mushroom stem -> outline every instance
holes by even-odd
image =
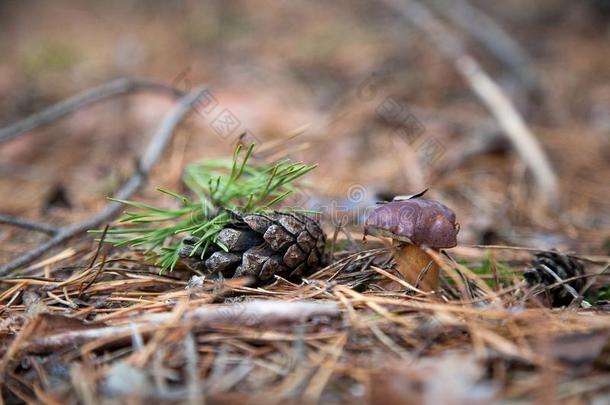
[[[398,265],[398,271],[402,274],[406,281],[416,287],[426,291],[432,291],[438,288],[439,280],[439,267],[433,259],[423,250],[418,246],[410,243],[398,242],[394,247],[395,252],[394,256],[395,260]]]

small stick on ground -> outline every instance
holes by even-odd
[[[38,113],[32,115],[26,118],[8,126],[0,129],[0,143],[7,141],[36,128],[48,124],[77,110],[112,97],[126,94],[137,91],[146,90],[168,94],[174,97],[180,97],[185,94],[177,89],[167,85],[148,80],[138,79],[121,78],[98,86],[53,105]]]
[[[431,3],[435,10],[469,34],[499,61],[509,68],[532,94],[542,94],[543,88],[539,76],[530,57],[520,45],[489,15],[466,0],[436,0]]]
[[[196,104],[206,93],[206,87],[198,87],[192,92],[180,99],[174,108],[163,120],[152,137],[134,173],[121,187],[114,196],[115,199],[122,200],[127,199],[144,184],[150,172],[169,142],[176,127],[188,113],[192,111]],[[19,268],[32,262],[44,254],[50,249],[61,244],[71,238],[96,227],[103,223],[112,219],[121,211],[123,205],[118,202],[111,201],[100,211],[90,218],[80,222],[60,227],[53,237],[10,262],[0,267],[0,276],[4,276]]]
[[[9,215],[0,214],[0,224],[12,225],[13,226],[25,229],[53,235],[59,231],[59,227],[49,224],[32,221],[27,219],[18,217],[14,217]]]
[[[259,300],[254,300],[230,305],[216,305],[201,307],[184,313],[181,320],[191,322],[195,327],[199,325],[222,324],[222,325],[271,326],[286,323],[303,322],[314,317],[328,317],[335,318],[340,316],[339,308],[335,302],[285,301]],[[27,351],[42,352],[76,344],[80,345],[87,342],[99,339],[115,337],[119,339],[132,334],[135,325],[140,333],[147,333],[156,331],[162,325],[174,319],[175,312],[167,312],[157,314],[147,315],[139,319],[135,319],[126,324],[95,327],[86,329],[70,330],[44,336],[38,336],[29,340],[25,346]],[[20,344],[27,339],[19,339]]]
[[[424,33],[441,54],[451,61],[458,72],[466,81],[477,96],[495,118],[506,135],[510,140],[518,153],[534,176],[536,184],[539,188],[536,194],[542,203],[547,206],[554,207],[559,200],[559,189],[557,177],[550,164],[549,160],[537,139],[529,129],[511,101],[498,84],[487,74],[473,57],[466,52],[463,45],[425,5],[416,0],[384,0],[386,4],[398,11],[408,22]]]

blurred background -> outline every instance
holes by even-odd
[[[544,248],[560,248],[593,254],[609,254],[610,244],[610,6],[608,1],[527,0],[454,2],[437,0],[423,2],[502,88],[541,143],[561,184],[554,210],[534,209],[541,191],[497,123],[456,70],[426,36],[385,3],[361,0],[292,2],[228,1],[4,1],[0,3],[0,126],[4,126],[77,93],[119,77],[145,78],[173,85],[186,92],[200,83],[210,87],[213,104],[194,113],[175,135],[174,141],[138,198],[162,204],[154,190],[158,186],[179,190],[183,165],[199,158],[230,155],[241,134],[258,145],[258,159],[292,158],[321,164],[310,176],[311,187],[292,202],[308,208],[324,206],[340,213],[369,206],[377,200],[430,188],[430,195],[454,208],[462,225],[460,244],[506,244]],[[175,101],[163,95],[143,92],[108,100],[0,145],[0,212],[61,224],[89,216],[127,178],[152,132]],[[0,231],[0,259],[4,262],[42,236],[4,227]],[[360,214],[346,215],[357,232]],[[229,119],[231,126],[218,126],[219,120]],[[503,48],[507,37],[515,47]]]

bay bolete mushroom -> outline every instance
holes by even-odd
[[[434,261],[421,247],[426,247],[437,250],[454,247],[457,243],[456,237],[459,230],[459,225],[456,221],[455,213],[445,205],[437,201],[420,198],[421,193],[414,197],[403,200],[395,200],[384,204],[374,210],[368,217],[365,224],[364,234],[392,238],[394,248],[394,258],[398,265],[398,269],[407,282],[423,290],[430,291],[438,288],[439,272],[439,267]]]

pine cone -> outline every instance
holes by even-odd
[[[581,276],[585,273],[583,266],[578,260],[571,256],[559,253],[549,252],[541,252],[536,254],[534,259],[531,264],[532,267],[524,273],[524,278],[530,286],[542,285],[547,286],[560,282],[553,274],[558,276],[562,281],[576,276]],[[574,297],[563,285],[550,289],[549,294],[550,303],[553,307],[564,306],[571,303]],[[581,290],[585,283],[584,278],[579,278],[565,283],[570,286],[577,292]]]
[[[241,215],[233,212],[234,222],[222,230],[216,239],[230,250],[226,252],[215,245],[211,245],[201,259],[202,246],[192,256],[193,248],[199,238],[191,236],[183,239],[179,255],[188,260],[197,268],[211,274],[221,274],[226,278],[230,277],[251,276],[261,281],[267,281],[278,275],[289,278],[306,275],[317,268],[320,263],[325,247],[325,235],[317,222],[303,214],[281,212]]]

